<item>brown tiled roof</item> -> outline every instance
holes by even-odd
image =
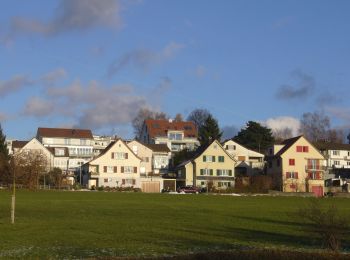
[[[184,131],[184,137],[191,137],[196,138],[198,134],[197,131],[196,127],[194,123],[189,121],[174,121],[170,122],[167,120],[161,120],[147,119],[149,120],[145,120],[145,124],[147,127],[150,138],[153,138],[157,136],[167,136],[168,130],[173,130]]]
[[[91,130],[85,129],[74,129],[54,128],[43,128],[39,127],[37,131],[37,137],[53,137],[72,138],[76,138],[93,139],[93,136]]]
[[[15,148],[22,148],[30,141],[20,141],[16,140],[12,142],[12,149]]]
[[[329,142],[315,142],[317,143],[313,143],[316,148],[320,150],[345,150],[350,151],[350,144],[333,143]]]
[[[281,144],[285,146],[280,150],[279,151],[275,156],[278,157],[280,156],[286,151],[297,141],[302,137],[302,135],[300,136],[295,137],[288,139],[284,140]]]
[[[144,144],[145,146],[149,148],[154,152],[168,152],[166,153],[170,152],[170,150],[166,144]]]

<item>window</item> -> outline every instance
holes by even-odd
[[[302,152],[303,151],[303,147],[301,146],[297,146],[296,149],[297,152]]]
[[[182,134],[180,133],[169,133],[168,136],[169,139],[172,140],[182,140]]]
[[[218,161],[220,162],[224,162],[224,156],[218,156]]]
[[[350,162],[347,162],[348,167],[350,164]]]
[[[217,176],[232,176],[232,170],[226,169],[219,169],[215,171],[217,172]]]
[[[137,173],[137,167],[129,166],[122,166],[121,169],[121,173]]]
[[[70,139],[66,138],[64,140],[65,145],[70,145]]]
[[[309,147],[307,146],[303,146],[303,152],[308,153],[309,151]]]
[[[334,165],[340,165],[340,161],[334,161]]]
[[[220,188],[231,187],[231,182],[218,182],[218,187]]]
[[[226,150],[236,150],[236,146],[234,145],[226,145]]]
[[[64,156],[64,148],[55,148],[55,156]]]
[[[112,159],[122,160],[123,159],[128,159],[128,153],[120,152],[116,152],[112,153]]]
[[[309,178],[315,180],[321,179],[321,174],[318,172],[310,172],[308,175]]]
[[[294,166],[295,164],[295,159],[289,159],[289,164],[290,166]]]
[[[215,156],[205,155],[203,157],[203,162],[215,162]]]
[[[298,173],[296,172],[287,172],[286,174],[286,178],[289,179],[298,179]]]
[[[80,139],[80,145],[86,145],[87,141],[86,139]]]
[[[331,153],[335,156],[339,156],[340,155],[340,151],[339,150],[335,150]]]
[[[301,152],[308,153],[309,151],[309,147],[307,146],[296,146],[296,150],[297,152]]]
[[[200,169],[200,175],[209,176],[209,175],[212,176],[213,174],[213,169],[209,169],[205,168],[207,169]]]

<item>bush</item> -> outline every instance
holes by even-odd
[[[305,226],[304,231],[309,233],[313,233],[319,236],[322,240],[322,246],[329,249],[333,251],[338,251],[341,247],[341,243],[343,239],[349,231],[350,225],[350,218],[341,214],[335,204],[331,204],[328,208],[323,208],[320,203],[319,199],[312,199],[305,207],[298,210],[298,216],[302,217],[302,219],[310,223],[312,225]]]
[[[104,186],[100,186],[96,189],[99,191],[104,191]]]

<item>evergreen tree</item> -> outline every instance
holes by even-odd
[[[199,139],[201,146],[206,145],[210,143],[215,140],[216,140],[220,141],[222,134],[218,125],[218,123],[216,119],[210,115],[208,115],[208,116],[204,122],[203,126],[199,129]]]
[[[9,161],[9,155],[7,146],[6,141],[6,137],[3,133],[3,131],[0,123],[0,184],[1,182],[6,183],[9,181],[10,172]]]
[[[266,149],[274,143],[274,137],[273,137],[271,129],[265,127],[258,123],[253,121],[249,121],[244,129],[241,129],[239,133],[233,138],[233,140],[246,147],[253,150],[264,153]]]

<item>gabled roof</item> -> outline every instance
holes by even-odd
[[[175,167],[178,168],[186,165],[190,162],[192,162],[201,156],[214,142],[216,142],[224,152],[230,158],[235,162],[237,162],[222,146],[218,140],[213,140],[213,141],[209,143],[206,145],[199,147],[196,151],[194,155],[191,159],[186,160],[182,162],[177,166]]]
[[[17,148],[21,149],[22,148],[30,141],[20,141],[16,140],[12,142],[12,149]]]
[[[136,155],[124,141],[120,139],[117,139],[113,141],[99,154],[99,155],[88,162],[87,163],[87,164],[90,163],[106,154],[118,141],[121,141],[134,156],[141,161],[142,161],[142,159]]]
[[[333,143],[329,142],[317,142],[313,144],[315,145],[314,146],[320,150],[343,150],[350,151],[350,144]]]
[[[159,136],[167,136],[168,131],[170,130],[179,131],[183,131],[184,133],[184,137],[188,137],[197,138],[198,135],[196,127],[194,123],[190,121],[178,121],[160,120],[148,119],[144,121],[144,123],[148,129],[148,133],[151,139],[152,138]]]
[[[93,139],[93,136],[91,130],[85,129],[75,129],[55,128],[45,128],[39,127],[37,131],[37,137],[52,137],[71,138],[78,138],[89,139]]]
[[[304,136],[301,135],[299,136],[284,140],[281,144],[281,145],[284,145],[283,148],[281,148],[275,156],[278,157],[280,156],[286,151],[295,143],[302,137]]]
[[[160,152],[169,153],[170,151],[170,150],[166,144],[143,144],[154,152]]]

